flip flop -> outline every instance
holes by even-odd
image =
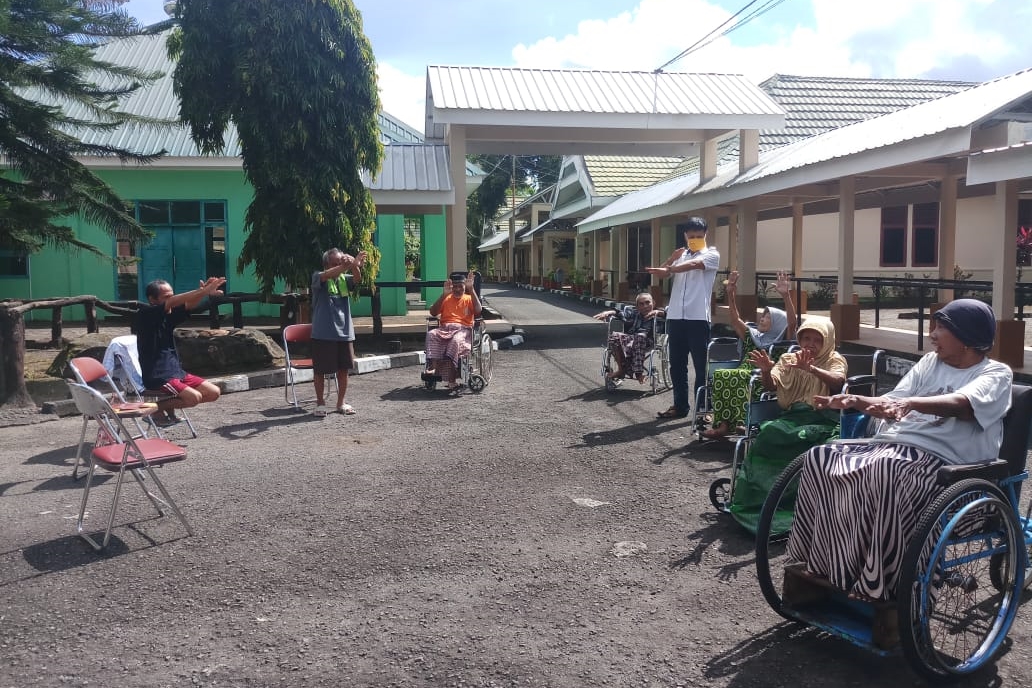
[[[665,411],[657,413],[657,417],[661,419],[683,418],[687,417],[688,413],[687,411],[683,412],[679,410],[676,407],[672,406]]]

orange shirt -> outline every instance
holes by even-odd
[[[472,327],[474,323],[475,315],[472,296],[469,294],[463,294],[460,298],[455,298],[452,294],[448,294],[442,302],[439,320],[441,324],[458,323],[468,327]]]

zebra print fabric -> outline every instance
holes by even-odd
[[[934,455],[916,448],[897,444],[874,443],[863,445],[821,444],[806,452],[787,555],[791,560],[804,563],[810,573],[826,577],[833,585],[854,595],[879,600],[894,599],[900,575],[901,561],[922,513],[940,491],[936,486],[936,471],[946,463]]]

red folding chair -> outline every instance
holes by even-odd
[[[104,428],[90,454],[90,463],[86,478],[76,527],[78,533],[97,551],[104,549],[109,541],[125,475],[131,474],[160,514],[164,515],[166,508],[172,511],[184,526],[189,535],[193,534],[191,527],[153,469],[171,463],[186,460],[185,448],[161,438],[153,437],[147,438],[137,437],[126,429],[123,419],[134,411],[141,416],[155,411],[157,406],[141,403],[137,409],[131,409],[127,403],[118,413],[100,393],[88,386],[69,381],[68,385],[77,408],[89,420],[94,420]],[[93,479],[98,468],[117,474],[110,508],[102,539],[100,543],[84,532],[84,522]],[[160,496],[155,494],[149,489],[144,477],[159,490]]]
[[[109,396],[109,403],[116,412],[123,407],[138,408],[138,403],[127,401],[124,395],[101,362],[89,357],[78,357],[70,360],[68,366],[78,383],[96,388],[99,384],[103,384]],[[149,415],[142,417],[136,415],[132,419],[136,427],[138,437],[145,437],[152,432],[158,437],[164,437]],[[83,422],[72,474],[73,480],[79,480],[79,466],[85,464],[85,459],[82,455],[82,451],[90,418],[83,415]],[[98,433],[104,432],[103,426],[98,429]]]
[[[313,370],[313,363],[308,347],[311,340],[312,324],[294,324],[283,328],[283,345],[286,359],[284,381],[285,400],[292,403],[295,408],[300,408],[295,387],[296,382],[295,371],[300,370]],[[303,345],[304,353],[309,354],[307,358],[291,357],[290,345],[295,346],[295,354],[298,354],[298,345]],[[336,374],[325,376],[330,381],[333,387],[333,393],[336,393]]]

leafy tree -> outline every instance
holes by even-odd
[[[480,259],[476,248],[480,241],[480,230],[493,219],[501,208],[509,203],[513,176],[512,155],[473,155],[468,158],[488,173],[486,177],[467,200],[467,225],[474,231],[468,238],[468,253],[473,264]],[[517,193],[524,194],[531,192],[536,193],[557,181],[562,158],[558,156],[515,156],[516,167]]]
[[[137,242],[148,236],[135,220],[129,207],[113,190],[80,162],[80,157],[118,157],[122,162],[149,163],[163,153],[138,153],[118,146],[83,141],[130,123],[153,122],[118,110],[119,103],[159,75],[99,60],[93,51],[109,39],[138,35],[142,29],[119,7],[125,0],[0,0],[0,153],[8,163],[0,173],[0,249],[34,253],[45,247],[83,249],[104,256],[108,254],[77,237],[64,218],[78,215],[115,237]]]
[[[370,284],[378,269],[379,253],[372,244],[376,208],[361,180],[360,170],[378,173],[383,155],[376,115],[380,108],[373,55],[353,0],[179,0],[176,12],[181,28],[170,37],[169,52],[178,62],[173,81],[181,102],[181,118],[190,125],[194,140],[206,154],[222,151],[229,122],[234,123],[240,139],[244,171],[256,194],[245,215],[246,238],[237,266],[241,272],[252,263],[263,292],[271,292],[278,278],[293,286],[307,285],[311,271],[319,266],[322,252],[335,245],[346,251],[367,250],[371,256],[362,276]]]

